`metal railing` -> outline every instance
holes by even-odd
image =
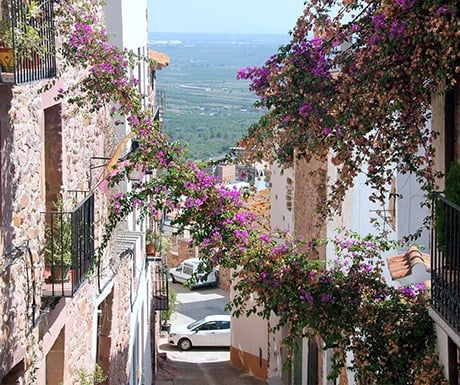
[[[165,91],[163,90],[158,90],[154,93],[152,92],[149,97],[149,103],[151,110],[152,108],[153,115],[155,120],[161,120],[165,110]]]
[[[441,195],[437,194],[433,200],[433,206],[431,240],[431,274],[432,296],[431,306],[456,333],[460,333],[460,206],[451,202]]]
[[[56,67],[54,21],[54,6],[55,0],[36,0],[33,11],[31,2],[20,0],[3,0],[3,7],[9,6],[9,10],[2,9],[3,14],[9,14],[10,19],[0,21],[9,24],[3,30],[11,29],[10,42],[0,42],[8,46],[9,52],[5,54],[8,59],[1,60],[0,83],[9,84],[20,84],[54,77],[56,73]]]
[[[168,270],[166,264],[157,264],[155,267],[154,284],[153,294],[155,310],[169,310],[169,298],[168,275]]]
[[[62,297],[70,297],[75,293],[84,281],[86,275],[91,268],[94,261],[94,195],[90,194],[71,212],[57,211],[45,212],[46,230],[46,243],[44,251],[45,257],[45,280],[43,296]]]

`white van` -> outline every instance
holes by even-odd
[[[206,277],[205,261],[204,262],[198,258],[191,258],[183,261],[178,267],[170,269],[169,272],[173,283],[179,282],[182,283],[187,283],[190,288],[194,288],[202,286],[217,286],[217,277],[216,270],[212,269]]]

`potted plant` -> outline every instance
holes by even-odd
[[[161,331],[165,331],[169,333],[171,327],[170,320],[170,319],[172,315],[177,309],[176,302],[177,298],[177,294],[173,288],[169,286],[168,295],[168,309],[164,310],[161,310]]]
[[[47,224],[46,228],[45,263],[50,267],[51,271],[50,280],[53,282],[63,282],[68,280],[67,276],[72,266],[72,226],[70,214],[63,212],[63,204],[62,199],[60,196],[55,204],[55,206],[57,211],[53,213],[53,219]]]
[[[13,27],[11,13],[8,0],[0,3],[2,8],[0,23],[0,63],[3,72],[13,72],[14,68],[14,57],[18,58],[23,65],[32,62],[35,57],[42,57],[46,54],[47,48],[45,41],[40,35],[38,29],[32,22],[33,20],[37,21],[42,17],[42,13],[39,2],[35,0],[27,0],[19,2],[21,7],[18,14],[25,17],[18,17]],[[12,52],[14,47],[15,53]]]
[[[0,16],[1,17],[0,24],[0,64],[2,72],[13,72],[13,57],[13,53],[12,49],[13,45],[12,31],[12,27],[10,18],[9,13],[9,9],[5,1],[0,2],[2,12],[1,12]]]
[[[159,233],[155,231],[149,229],[146,233],[145,237],[146,241],[146,254],[149,255],[155,255],[157,249],[156,247],[158,243]]]
[[[170,236],[161,232],[150,230],[146,232],[146,255],[154,255],[159,252],[160,256],[165,254],[171,245]]]

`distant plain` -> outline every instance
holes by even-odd
[[[255,94],[249,91],[249,81],[236,80],[236,74],[241,68],[263,65],[270,56],[277,52],[279,46],[288,42],[288,36],[276,35],[254,35],[159,33],[150,33],[150,45],[152,49],[165,53],[170,57],[170,65],[157,73],[157,87],[166,93],[166,111],[164,117],[164,131],[171,136],[187,144],[189,158],[205,160],[221,156],[242,137],[246,134],[249,127],[259,119],[263,112],[254,109]]]

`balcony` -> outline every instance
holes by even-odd
[[[15,0],[0,0],[0,84],[16,85],[54,77],[56,72],[54,21],[54,0],[37,0],[33,1]]]
[[[433,221],[431,237],[431,275],[432,295],[431,312],[437,320],[445,324],[452,332],[458,340],[460,333],[460,206],[456,205],[440,195],[436,195],[433,201]]]
[[[165,94],[164,90],[157,90],[156,92],[152,92],[149,96],[149,106],[152,110],[153,114],[155,120],[159,120],[161,123],[165,108]]]
[[[87,197],[71,212],[55,211],[43,213],[47,225],[45,253],[45,281],[43,293],[43,297],[72,297],[83,282],[94,261],[94,195],[92,194]]]
[[[154,279],[153,286],[153,292],[154,304],[155,310],[169,310],[169,303],[168,272],[167,266],[162,263],[160,264],[156,264],[155,269]]]

